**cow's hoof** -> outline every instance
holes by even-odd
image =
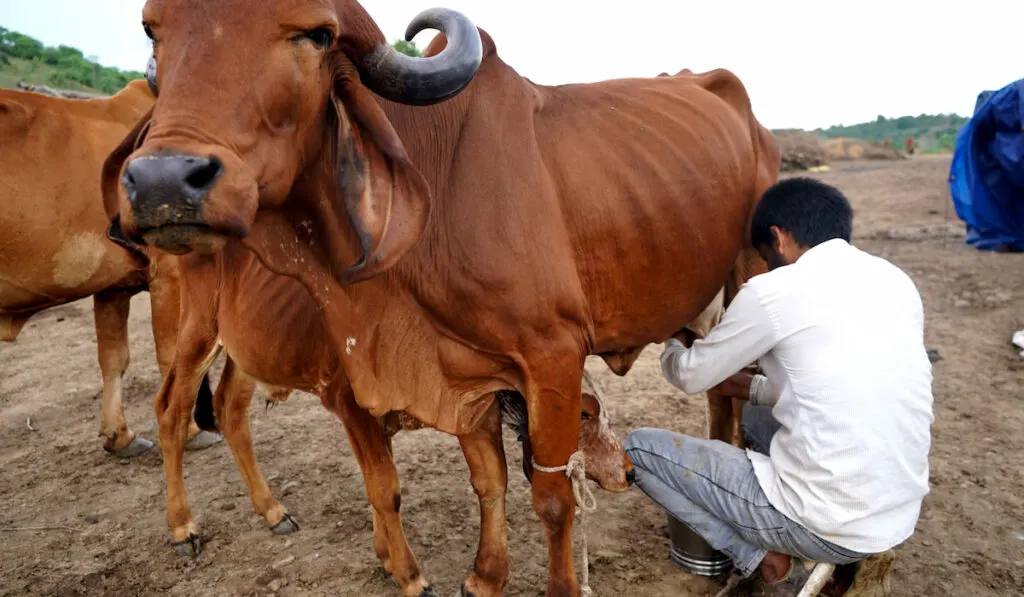
[[[193,533],[183,540],[171,543],[178,556],[197,557],[201,552],[201,540],[199,535]]]
[[[219,433],[202,430],[186,442],[185,449],[191,451],[197,451],[207,448],[223,441],[223,436]]]
[[[284,517],[276,524],[271,527],[272,532],[276,534],[289,534],[297,532],[299,530],[299,526],[296,520],[289,514],[285,513]]]
[[[104,449],[119,458],[131,458],[139,455],[149,450],[154,446],[154,443],[139,436],[135,436],[130,442],[121,448],[115,450],[104,444]]]
[[[423,590],[419,596],[420,597],[440,597],[436,590],[432,587],[429,586]]]

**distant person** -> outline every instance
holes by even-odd
[[[752,217],[751,240],[771,270],[746,282],[710,335],[687,348],[677,340],[668,340],[661,358],[664,377],[687,394],[698,394],[716,386],[726,394],[745,400],[742,425],[748,452],[723,442],[700,439],[661,429],[638,429],[628,436],[624,446],[636,469],[636,484],[654,501],[730,557],[744,578],[759,570],[766,596],[795,596],[810,572],[791,557],[843,566],[889,550],[912,536],[929,483],[930,428],[932,420],[931,364],[923,346],[923,304],[913,281],[895,265],[851,246],[852,209],[840,190],[810,178],[789,178],[766,190]],[[757,360],[766,376],[742,371]],[[892,566],[888,552],[879,562]]]

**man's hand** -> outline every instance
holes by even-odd
[[[749,393],[753,376],[751,372],[744,370],[727,378],[727,379],[713,388],[712,390],[722,395],[737,398],[743,400],[749,400]]]
[[[777,391],[768,381],[764,375],[756,373],[757,369],[753,367],[747,367],[742,371],[731,376],[713,389],[723,395],[749,401],[754,405],[774,406],[779,398]]]

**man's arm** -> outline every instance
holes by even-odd
[[[663,374],[668,381],[687,394],[701,393],[721,383],[736,372],[746,367],[769,351],[776,343],[775,332],[768,313],[755,290],[749,284],[742,287],[726,311],[720,323],[714,327],[706,338],[696,340],[688,350],[679,340],[669,339],[661,356]]]
[[[749,401],[752,405],[765,406],[772,406],[776,404],[780,394],[780,390],[763,375],[743,371],[727,378],[721,383],[715,386],[723,395]]]

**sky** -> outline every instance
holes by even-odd
[[[771,128],[813,128],[924,113],[957,113],[970,116],[979,91],[997,89],[1024,76],[1020,27],[1024,20],[1024,0],[978,0],[949,2],[949,10],[938,9],[939,2],[922,0],[860,0],[827,3],[804,0],[627,0],[603,5],[599,0],[367,0],[361,1],[389,40],[403,36],[407,22],[422,9],[438,5],[460,10],[494,37],[500,57],[520,74],[539,84],[594,82],[605,79],[674,73],[686,67],[696,72],[727,67],[744,81],[759,121]],[[100,64],[143,71],[150,50],[139,21],[145,0],[0,0],[0,25],[32,36],[49,45],[68,44],[98,58]],[[423,49],[436,32],[426,30],[413,40]]]

